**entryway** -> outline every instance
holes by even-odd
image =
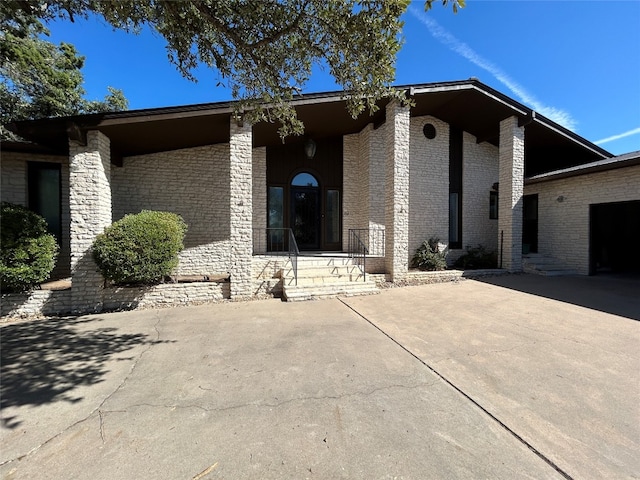
[[[316,151],[313,157],[309,159],[305,152],[303,143],[267,147],[267,172],[268,198],[267,227],[271,229],[291,229],[300,251],[322,251],[331,252],[342,251],[342,138],[318,140]]]

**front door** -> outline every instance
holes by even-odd
[[[320,246],[320,200],[318,187],[304,187],[291,185],[290,224],[297,243],[300,250],[318,250]]]
[[[288,233],[281,229],[291,229],[299,249],[309,251],[340,251],[342,247],[342,186],[343,172],[342,168],[343,146],[343,137],[317,140],[317,151],[311,159],[306,155],[303,142],[267,147],[267,227],[272,228],[269,232],[271,249],[275,250],[277,246],[286,246]]]

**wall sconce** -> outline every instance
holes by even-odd
[[[304,143],[304,148],[305,154],[308,160],[312,160],[315,156],[317,147],[315,142],[311,139],[309,137]]]
[[[565,198],[563,195],[559,195],[561,196],[558,196],[556,200],[557,200],[558,203],[560,203],[564,202]]]

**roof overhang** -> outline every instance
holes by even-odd
[[[533,184],[574,177],[582,175],[640,165],[640,150],[632,153],[585,164],[540,174],[525,178],[525,185]]]
[[[475,136],[478,141],[499,145],[499,122],[511,116],[517,116],[520,124],[525,126],[525,156],[529,175],[611,157],[610,153],[475,79],[462,81],[444,82],[396,87],[406,91],[414,102],[411,112],[413,117],[428,115],[434,116]],[[68,152],[69,133],[82,136],[82,132],[97,129],[110,138],[113,158],[153,153],[227,142],[234,104],[230,102],[204,104],[86,115],[19,122],[9,126],[14,132],[30,141],[38,143],[63,154]],[[292,101],[298,116],[305,126],[305,135],[319,139],[359,132],[369,123],[379,126],[384,123],[387,98],[377,102],[378,110],[371,114],[365,113],[354,119],[347,111],[344,91],[301,95]],[[278,133],[279,123],[261,122],[253,127],[253,143],[255,147],[283,144]],[[299,138],[285,138],[285,143],[300,142]]]

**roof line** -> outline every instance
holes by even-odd
[[[636,165],[640,165],[640,151],[593,162],[544,173],[525,178],[525,185],[544,182],[582,175],[592,173],[627,167]]]
[[[468,90],[475,90],[504,105],[513,110],[515,114],[528,117],[604,158],[613,157],[611,153],[586,139],[538,113],[517,101],[474,78],[463,80],[437,82],[414,85],[403,85],[391,87],[397,90],[407,90],[411,96],[422,93],[433,93],[445,91]],[[143,122],[153,117],[157,120],[164,118],[178,118],[182,116],[194,116],[232,113],[235,101],[216,102],[168,107],[160,107],[104,113],[80,115],[50,119],[23,121],[31,125],[53,122],[78,122],[92,126],[103,125],[103,126],[127,122],[134,123]],[[295,96],[291,101],[292,106],[310,105],[340,101],[344,101],[349,92],[343,91],[332,91],[328,92],[306,93]],[[19,124],[24,122],[14,122]]]

